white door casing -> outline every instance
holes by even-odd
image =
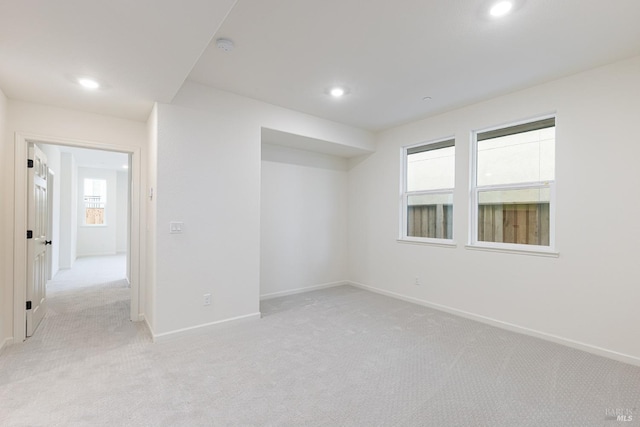
[[[47,270],[47,247],[51,242],[47,240],[49,217],[47,191],[47,182],[48,170],[46,156],[37,145],[29,144],[29,159],[33,162],[29,165],[28,176],[27,225],[29,234],[27,245],[27,277],[26,336],[32,336],[46,313],[46,284],[48,275]]]
[[[58,145],[62,145],[101,150],[122,152],[130,154],[131,162],[129,171],[131,175],[131,191],[130,200],[131,206],[130,239],[131,275],[130,279],[131,289],[131,308],[130,317],[132,321],[138,321],[145,320],[140,297],[144,290],[145,276],[144,261],[146,254],[145,240],[141,238],[141,220],[144,216],[144,203],[140,203],[141,191],[143,187],[142,175],[141,147],[122,146],[118,144],[30,134],[15,132],[14,175],[15,200],[14,221],[13,284],[13,313],[8,315],[13,317],[13,336],[10,342],[18,343],[24,341],[26,337],[26,312],[25,307],[28,257],[27,252],[27,240],[25,234],[27,228],[27,213],[28,175],[26,165],[28,157],[28,147],[31,142]]]

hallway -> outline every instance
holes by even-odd
[[[47,285],[48,308],[45,319],[31,339],[37,339],[48,345],[56,346],[58,341],[66,343],[94,342],[99,343],[116,339],[118,334],[131,329],[129,317],[130,303],[130,288],[126,278],[126,255],[121,255],[77,258],[72,269],[60,271]]]

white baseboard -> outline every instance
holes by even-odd
[[[350,282],[346,281],[339,281],[337,282],[333,282],[294,289],[266,294],[260,295],[260,300],[265,300],[291,295],[308,292],[310,291],[328,288],[338,286],[350,284]]]
[[[154,335],[153,329],[150,324],[146,316],[145,317],[144,315],[142,320],[147,327],[152,336]]]
[[[11,337],[7,337],[9,338],[5,338],[1,343],[0,341],[0,355],[4,349],[4,348],[10,346],[13,342],[13,338]]]
[[[226,325],[233,323],[252,320],[256,320],[261,318],[261,313],[254,313],[246,315],[230,318],[186,328],[176,330],[159,334],[155,334],[148,322],[146,322],[147,326],[151,332],[153,341],[156,342],[163,341],[167,339],[190,334],[191,333],[199,332],[204,329]]]
[[[457,309],[451,307],[388,291],[374,287],[351,281],[347,281],[346,284],[383,295],[409,302],[462,317],[514,332],[538,338],[614,360],[633,365],[640,366],[640,358],[592,345],[555,335],[531,329],[495,319]]]
[[[156,341],[154,339],[155,334],[153,329],[150,324],[146,316],[142,315],[142,317],[141,321],[144,321],[144,323],[148,329],[149,332],[152,338],[152,341]]]

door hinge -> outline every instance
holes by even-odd
[[[27,166],[28,168],[32,168],[34,167],[34,163],[33,159],[28,159],[27,162]]]
[[[26,310],[31,310],[32,306],[32,301],[26,301]]]
[[[31,230],[27,230],[27,239],[32,239],[33,237],[33,231]]]

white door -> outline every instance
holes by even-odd
[[[46,156],[35,144],[29,144],[29,159],[33,161],[28,170],[28,184],[27,257],[27,298],[26,335],[31,337],[46,313],[46,284],[47,280],[46,261],[47,247],[52,241],[47,241],[48,227],[47,175],[48,171]]]

